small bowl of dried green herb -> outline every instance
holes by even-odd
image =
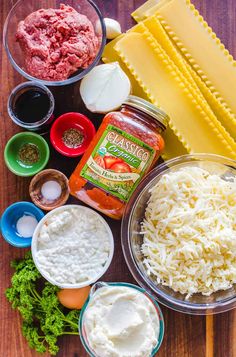
[[[5,162],[10,171],[19,176],[32,176],[40,171],[47,165],[49,158],[50,153],[48,145],[44,138],[37,134],[30,132],[22,132],[17,134],[10,138],[5,147],[4,156]]]
[[[53,146],[58,152],[65,156],[70,157],[76,157],[82,155],[88,147],[95,134],[95,128],[92,122],[84,115],[80,113],[74,112],[70,112],[62,115],[55,120],[51,128],[50,135],[50,139]]]

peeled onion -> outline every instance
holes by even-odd
[[[80,90],[81,96],[87,108],[92,112],[102,113],[106,113],[114,110],[120,107],[122,103],[126,100],[131,90],[131,86],[129,78],[121,68],[118,62],[113,62],[115,63],[104,64],[97,66],[90,71],[83,79],[81,83]]]

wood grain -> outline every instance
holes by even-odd
[[[167,357],[236,357],[236,315],[234,311],[208,318],[181,314],[162,307],[166,328],[165,337],[158,356]],[[0,214],[11,203],[21,200],[29,200],[28,187],[30,180],[14,176],[6,168],[3,161],[3,152],[6,141],[19,130],[9,119],[6,108],[7,99],[11,89],[24,80],[13,69],[9,63],[1,42],[0,44],[1,91],[0,102],[0,146],[1,150],[0,171]],[[9,266],[10,259],[23,256],[24,250],[16,249],[8,245],[2,238],[0,244],[0,266],[1,270],[0,289],[0,357],[35,357],[40,355],[30,350],[21,334],[21,321],[17,311],[12,311],[4,296],[4,291],[9,284],[12,271]],[[236,57],[236,0],[193,0],[193,2],[234,56]],[[118,18],[124,31],[134,24],[130,16],[131,12],[143,2],[142,0],[96,0],[104,16]],[[115,241],[115,255],[111,266],[103,279],[109,281],[121,281],[134,282],[125,263],[121,250],[120,237],[120,224],[107,219],[113,230]],[[53,89],[56,99],[56,114],[74,110],[88,114],[79,98],[79,87],[77,83],[76,85],[57,89]],[[87,357],[78,337],[61,337],[60,344],[61,348],[58,357]],[[78,161],[74,159],[62,159],[52,148],[50,162],[48,167],[60,169],[69,177]],[[8,12],[15,1],[1,0],[0,15],[1,31]],[[90,115],[97,127],[100,123],[102,116]],[[71,197],[69,202],[76,202]]]

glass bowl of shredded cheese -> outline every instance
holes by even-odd
[[[212,154],[186,155],[167,161],[151,171],[137,188],[127,206],[122,223],[122,245],[127,264],[137,282],[150,293],[154,295],[159,302],[175,310],[186,313],[203,315],[223,312],[236,307],[236,161]]]

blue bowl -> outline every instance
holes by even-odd
[[[16,228],[16,224],[19,218],[21,218],[23,215],[35,217],[38,222],[44,217],[43,211],[38,208],[33,204],[29,202],[18,202],[11,205],[5,210],[1,218],[0,227],[3,238],[10,244],[13,246],[21,248],[26,248],[31,246],[32,237],[27,238],[21,237]]]

